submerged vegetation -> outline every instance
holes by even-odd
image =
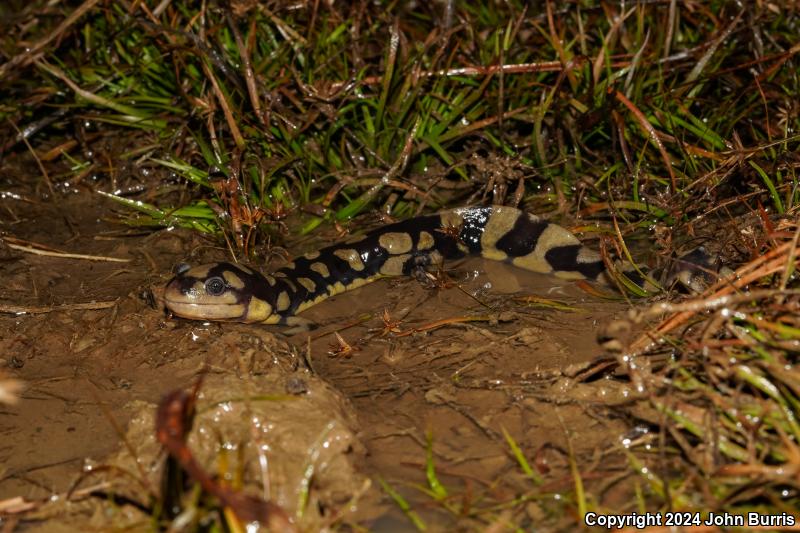
[[[701,295],[679,303],[657,303],[634,318],[649,325],[646,335],[625,341],[602,375],[615,367],[632,392],[627,401],[606,407],[644,430],[618,447],[630,464],[636,501],[616,509],[605,508],[583,480],[592,466],[569,454],[573,498],[537,516],[551,524],[582,523],[583,512],[615,513],[650,510],[791,513],[800,507],[800,320],[797,262],[800,149],[800,6],[778,1],[505,2],[216,2],[88,0],[78,2],[12,2],[0,7],[3,22],[0,113],[6,126],[2,154],[32,152],[42,171],[39,193],[56,198],[73,190],[98,192],[126,205],[126,222],[146,226],[185,226],[226,239],[234,255],[251,255],[262,246],[331,223],[344,232],[379,218],[389,220],[449,206],[483,203],[515,205],[544,215],[581,215],[587,222],[575,230],[600,235],[601,247],[627,254],[624,240],[642,235],[666,256],[702,239],[740,264],[737,280],[718,283]],[[529,483],[504,501],[473,501],[467,493],[456,496],[439,481],[429,446],[425,493],[455,518],[495,530],[531,524],[530,503],[552,492],[522,445],[506,432],[509,454]],[[420,530],[425,522],[388,480],[380,483]],[[587,371],[572,377],[575,389],[593,389],[597,372]]]

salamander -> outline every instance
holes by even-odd
[[[165,305],[172,314],[191,319],[305,326],[309,322],[295,315],[334,295],[357,288],[380,278],[407,275],[418,269],[468,255],[479,255],[488,259],[506,262],[523,269],[568,280],[588,279],[608,283],[606,268],[599,253],[583,245],[572,233],[560,226],[512,207],[493,206],[460,208],[408,219],[381,227],[347,241],[307,254],[266,276],[244,265],[222,262],[181,269],[167,285],[164,294]],[[637,268],[625,273],[638,284],[647,284]]]

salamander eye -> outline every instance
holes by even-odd
[[[205,289],[208,294],[212,296],[217,296],[222,294],[226,290],[226,285],[223,279],[219,277],[212,277],[205,282]]]

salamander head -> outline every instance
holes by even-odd
[[[167,309],[175,315],[185,318],[201,320],[223,320],[228,321],[274,323],[280,321],[280,316],[273,312],[274,300],[270,286],[265,277],[244,266],[227,263],[215,263],[189,268],[179,268],[178,273],[167,285],[164,292],[164,301]]]

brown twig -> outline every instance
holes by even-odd
[[[246,144],[241,132],[235,119],[229,103],[223,91],[222,90],[216,77],[209,66],[207,61],[202,61],[201,64],[206,77],[210,82],[214,92],[219,102],[228,125],[230,129],[236,145],[239,149],[244,149]]]
[[[254,114],[263,126],[268,127],[261,109],[261,105],[255,77],[250,56],[252,51],[253,44],[253,39],[257,33],[254,31],[255,25],[255,19],[251,20],[250,31],[251,38],[245,43],[237,26],[229,14],[227,18],[229,26],[234,36],[237,47],[242,63],[242,69]]]
[[[502,64],[482,66],[468,66],[430,71],[423,71],[416,73],[420,78],[443,77],[454,77],[459,76],[470,77],[487,76],[501,73],[506,74],[517,74],[543,72],[562,72],[566,67],[559,61],[545,61],[543,62],[512,64]],[[368,76],[358,81],[358,85],[376,85],[384,82],[384,76]],[[320,82],[332,91],[338,90],[352,83],[351,80],[332,82]],[[612,64],[613,68],[620,68],[628,65],[629,61],[619,61]],[[571,65],[587,60],[582,57],[576,57],[571,59]]]
[[[84,14],[95,6],[100,0],[87,0],[76,9],[53,31],[41,39],[35,44],[2,65],[0,65],[0,80],[2,80],[9,71],[19,67],[27,66],[30,62],[36,58],[49,43],[58,38]]]
[[[485,322],[490,321],[492,317],[484,316],[467,316],[465,317],[453,317],[434,321],[424,325],[397,333],[394,334],[395,337],[402,337],[421,332],[428,331],[452,324],[464,323],[480,321]]]
[[[231,509],[238,519],[247,522],[257,522],[268,527],[271,532],[296,533],[297,529],[291,522],[286,512],[280,506],[257,497],[238,492],[218,483],[199,465],[186,444],[194,412],[199,383],[190,394],[182,390],[175,390],[163,397],[158,407],[156,418],[156,435],[158,440],[167,451],[189,475],[197,483],[207,492],[218,499],[224,507]]]
[[[661,139],[659,134],[638,107],[623,94],[610,87],[608,92],[629,109],[652,142],[656,145],[661,155],[670,177],[671,187],[671,191],[674,192],[678,190],[677,182],[670,158]]]
[[[93,261],[118,262],[126,263],[132,261],[129,259],[117,258],[113,257],[71,253],[59,251],[44,245],[10,237],[3,237],[2,239],[9,248],[37,255],[73,259],[77,259]]]
[[[17,138],[21,139],[24,143],[36,162],[45,181],[51,196],[55,196],[55,192],[49,175],[38,155],[29,142],[27,138],[14,122],[9,119],[8,121],[17,133],[18,134]]]
[[[118,304],[119,300],[113,300],[113,301],[94,302],[67,304],[54,306],[26,306],[8,305],[0,304],[0,313],[19,315],[28,314],[41,314],[53,312],[60,312],[78,310],[93,310],[108,309]]]

